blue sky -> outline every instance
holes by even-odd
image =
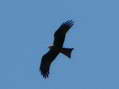
[[[118,0],[48,0],[0,0],[0,89],[119,89],[119,9]],[[52,44],[53,40],[53,34],[60,25],[63,22],[72,18],[75,22],[75,24],[72,28],[68,33],[64,45],[66,47],[72,47],[75,49],[72,53],[72,57],[73,58],[69,59],[65,56],[61,54],[57,57],[56,61],[54,61],[51,67],[51,71],[50,76],[47,80],[43,79],[38,70],[40,63],[42,55],[48,51],[48,46]]]

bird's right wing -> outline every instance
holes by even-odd
[[[59,53],[60,52],[58,52],[54,50],[50,49],[45,55],[43,55],[40,66],[41,75],[42,74],[44,78],[47,78],[49,74],[49,72],[50,66],[53,61]]]

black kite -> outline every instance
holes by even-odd
[[[74,22],[71,20],[67,20],[69,21],[64,22],[58,29],[55,33],[54,35],[54,39],[53,46],[49,46],[49,51],[44,55],[43,56],[41,61],[40,68],[41,73],[45,79],[46,78],[47,78],[49,74],[50,66],[51,64],[59,53],[63,53],[65,55],[70,58],[71,57],[71,53],[73,49],[74,48],[63,48],[63,44],[65,39],[65,36],[68,30],[73,26]]]

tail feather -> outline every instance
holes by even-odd
[[[66,56],[70,58],[71,58],[71,56],[72,50],[75,48],[62,48],[60,52],[64,54]]]

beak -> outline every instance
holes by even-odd
[[[47,47],[50,48],[52,48],[52,46]]]

